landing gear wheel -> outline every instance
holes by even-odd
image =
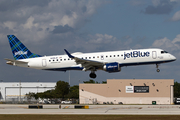
[[[94,73],[90,73],[89,76],[91,78],[96,78],[96,74]]]
[[[155,71],[160,72],[160,69],[158,69],[159,65],[157,63],[156,66],[157,70]]]

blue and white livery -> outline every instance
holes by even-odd
[[[66,55],[44,56],[39,55],[33,53],[18,40],[18,38],[13,35],[7,35],[14,58],[14,60],[10,59],[5,59],[7,60],[7,64],[16,66],[32,68],[37,69],[47,70],[60,71],[74,70],[91,71],[90,75],[88,75],[92,78],[96,78],[96,76],[95,71],[99,70],[103,70],[110,73],[115,72],[120,72],[122,67],[126,66],[141,65],[155,64],[157,69],[157,72],[159,72],[158,65],[162,63],[171,62],[176,60],[176,57],[161,49],[141,49],[135,50],[113,51],[104,52],[88,53],[79,53],[81,52],[71,54],[65,49],[64,48]]]

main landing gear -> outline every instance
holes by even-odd
[[[157,70],[155,71],[160,72],[160,69],[158,69],[159,65],[157,63],[156,66]]]
[[[96,75],[94,71],[92,71],[89,75],[90,78],[96,78],[97,75]]]

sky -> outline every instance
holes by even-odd
[[[96,71],[97,78],[93,80],[100,82],[105,81],[108,79],[173,79],[178,82],[180,82],[180,8],[180,0],[37,0],[0,0],[0,70],[0,80],[4,82],[38,82],[36,81],[45,82],[56,82],[60,80],[68,82],[70,81],[70,85],[77,85],[89,80],[89,75],[90,71],[74,71],[60,72],[39,70],[19,67],[7,65],[5,58],[14,59],[8,42],[7,35],[12,34],[16,35],[26,46],[32,52],[41,55],[58,55],[65,54],[64,49],[67,49],[70,53],[79,52],[87,53],[90,52],[116,51],[121,50],[135,49],[158,48],[166,50],[177,58],[175,62],[160,64],[159,69],[161,70],[158,74],[156,71],[156,65],[133,66],[121,68],[121,72],[113,73],[108,73],[104,71]]]

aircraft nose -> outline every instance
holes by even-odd
[[[172,55],[171,58],[172,60],[176,60],[176,57]]]

